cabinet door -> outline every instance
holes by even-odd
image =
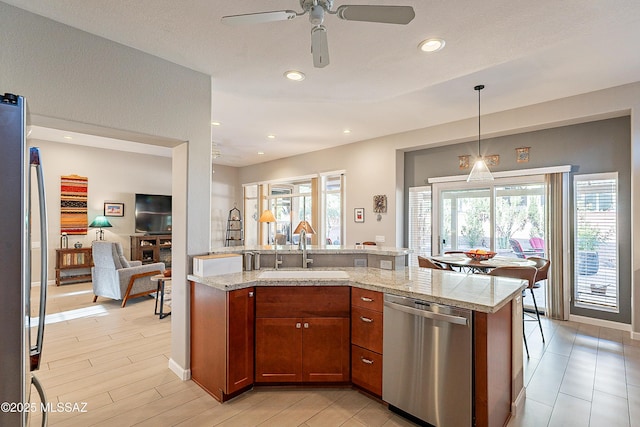
[[[298,382],[302,380],[302,318],[256,318],[256,374],[255,379],[257,383]]]
[[[350,343],[349,318],[304,318],[303,323],[303,350],[302,354],[303,366],[303,382],[346,382],[350,380]]]
[[[234,291],[228,293],[228,344],[227,367],[227,382],[226,393],[231,394],[253,383],[254,373],[254,321],[255,317],[254,294],[254,288],[248,288]]]
[[[191,334],[190,338],[191,348],[191,379],[202,387],[219,401],[224,401],[224,390],[226,382],[226,362],[227,358],[226,337],[226,292],[199,283],[191,282],[191,307],[190,314]]]

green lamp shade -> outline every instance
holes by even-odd
[[[112,226],[109,222],[105,216],[97,216],[91,223],[89,226],[91,228],[103,228],[112,227]]]

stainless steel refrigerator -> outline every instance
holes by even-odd
[[[11,94],[0,95],[0,211],[0,315],[0,427],[27,426],[36,407],[31,401],[32,382],[42,402],[46,402],[43,390],[32,372],[39,368],[44,333],[47,283],[47,222],[44,183],[39,148],[28,148],[26,138],[27,115],[25,98]],[[40,224],[39,233],[41,266],[38,323],[31,321],[31,283],[32,221]],[[38,208],[31,212],[32,198],[37,200]],[[46,425],[47,418],[45,411],[42,415],[42,424]],[[37,402],[37,412],[41,411],[41,405]]]

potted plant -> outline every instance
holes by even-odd
[[[598,246],[606,240],[606,236],[601,230],[586,222],[582,222],[578,227],[577,234],[577,253],[576,251],[578,273],[581,275],[593,275],[597,273],[599,268],[599,259]]]

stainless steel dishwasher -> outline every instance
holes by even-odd
[[[473,413],[473,394],[472,311],[389,294],[385,294],[384,306],[383,377],[382,399],[390,404],[390,409],[410,415],[437,427],[471,426]]]

